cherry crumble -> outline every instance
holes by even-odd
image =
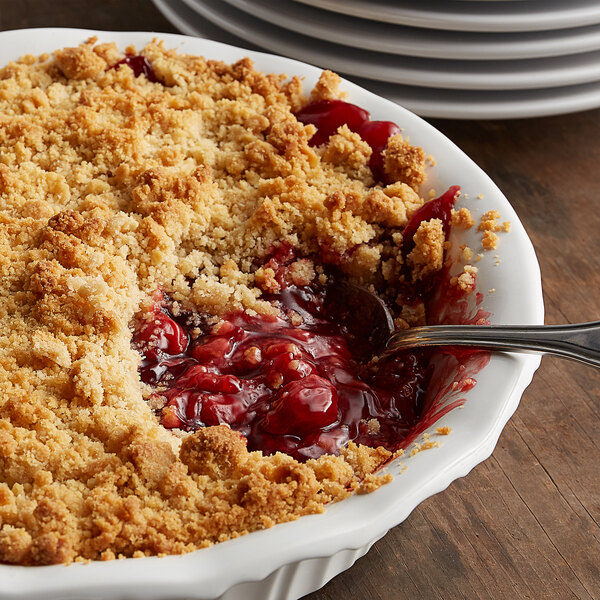
[[[469,223],[452,210],[458,188],[428,203],[420,196],[425,177],[425,152],[404,138],[396,123],[373,121],[365,110],[342,100],[339,77],[326,70],[306,95],[298,77],[260,73],[247,58],[232,64],[178,53],[157,42],[124,50],[93,40],[40,57],[27,56],[0,69],[0,325],[4,333],[0,347],[0,562],[33,565],[184,553],[318,511],[356,491],[371,492],[391,478],[378,472],[421,421],[430,375],[427,353],[415,353],[364,363],[355,357],[360,340],[343,329],[327,298],[334,286],[348,280],[379,292],[393,313],[397,328],[426,323],[429,299],[443,274],[449,222]],[[472,291],[476,269],[466,267],[455,288]]]

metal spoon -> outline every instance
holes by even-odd
[[[377,296],[364,288],[345,282],[341,285],[337,282],[329,289],[326,299],[329,311],[334,313],[344,332],[358,343],[350,346],[359,360],[367,360],[376,355],[392,353],[403,349],[426,346],[467,346],[485,349],[506,351],[551,354],[575,360],[593,366],[600,367],[600,321],[570,325],[540,326],[514,325],[443,325],[416,327],[405,330],[395,331],[392,317],[385,303]]]

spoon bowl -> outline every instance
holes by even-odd
[[[356,358],[362,361],[367,361],[374,356],[390,354],[415,347],[434,346],[467,346],[475,348],[503,351],[551,354],[600,368],[600,321],[576,324],[527,326],[521,325],[442,325],[415,327],[396,331],[391,313],[383,300],[366,288],[345,281],[338,282],[327,290],[326,301],[329,312],[333,313],[343,332],[350,341],[350,345]]]

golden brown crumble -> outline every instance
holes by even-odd
[[[475,224],[475,220],[472,216],[468,208],[463,207],[458,210],[452,209],[451,214],[451,220],[452,226],[467,229],[471,228]]]
[[[401,135],[399,134],[390,138],[385,154],[385,170],[393,180],[406,183],[411,187],[415,188],[425,180],[425,153],[422,148],[413,146]]]
[[[441,445],[439,441],[434,441],[424,437],[422,442],[414,442],[408,456],[412,457],[425,450],[439,447]]]
[[[152,412],[164,408],[156,398],[146,401],[138,373],[140,356],[131,346],[131,324],[137,311],[161,288],[180,304],[215,314],[238,308],[265,313],[276,310],[260,296],[277,284],[268,268],[253,272],[253,266],[275,242],[286,240],[307,257],[325,247],[340,254],[355,249],[343,268],[362,282],[397,276],[402,236],[396,231],[385,254],[378,240],[385,228],[401,228],[424,201],[415,190],[424,179],[425,153],[400,136],[392,138],[385,157],[386,172],[395,183],[382,188],[375,185],[368,167],[369,149],[357,135],[342,127],[329,143],[314,149],[307,144],[315,128],[298,123],[292,113],[306,102],[298,79],[257,72],[248,58],[231,65],[166,50],[160,43],[151,43],[142,50],[162,83],[153,83],[124,65],[111,69],[124,55],[112,44],[95,45],[92,40],[77,48],[67,48],[38,59],[29,57],[0,69],[0,326],[4,333],[0,341],[0,561],[18,564],[45,564],[78,560],[183,553],[317,511],[354,491],[371,491],[389,479],[373,474],[391,456],[388,451],[350,444],[342,453],[301,464],[284,454],[248,453],[242,438],[224,425],[178,436],[160,426]],[[441,266],[444,238],[439,221],[420,226],[410,258],[415,279]],[[339,98],[339,78],[326,70],[312,92],[311,99]],[[290,274],[298,283],[322,276],[310,261],[299,261]],[[406,308],[401,317],[410,324],[424,321],[422,308]]]
[[[461,274],[457,276],[451,278],[450,283],[460,288],[463,292],[470,293],[475,290],[476,280],[476,275],[478,271],[477,267],[470,265],[465,265]]]
[[[477,230],[482,232],[482,247],[486,250],[497,249],[499,238],[497,232],[510,232],[510,222],[506,221],[502,223],[499,223],[500,215],[498,211],[494,210],[490,210],[482,215]]]
[[[473,260],[474,256],[474,251],[468,246],[464,244],[460,246],[460,254],[459,259],[466,262],[470,262]]]
[[[484,231],[482,235],[482,247],[486,250],[492,250],[497,248],[499,238],[497,234],[492,231]]]
[[[413,279],[421,279],[426,275],[441,268],[443,263],[445,238],[441,219],[433,219],[423,223],[419,226],[414,236],[415,246],[407,258],[408,263],[412,266]]]

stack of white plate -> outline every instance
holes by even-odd
[[[406,107],[422,116],[452,118],[517,118],[566,113],[600,106],[600,0],[497,0],[488,1],[440,0],[227,0],[153,0],[157,7],[177,27],[185,33],[238,45],[257,47],[336,71],[365,87]]]

